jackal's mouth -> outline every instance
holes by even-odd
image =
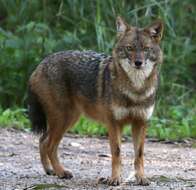
[[[142,69],[142,66],[134,66],[135,69],[140,70]]]

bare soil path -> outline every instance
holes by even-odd
[[[151,182],[150,186],[143,187],[139,186],[135,186],[133,181],[125,183],[126,178],[133,172],[133,145],[128,141],[124,142],[122,147],[123,169],[123,179],[124,183],[117,187],[109,187],[106,185],[97,184],[97,179],[102,176],[109,176],[111,171],[110,166],[110,154],[109,145],[107,139],[93,138],[86,138],[69,135],[65,136],[59,148],[60,157],[63,164],[68,168],[72,170],[74,174],[74,178],[70,180],[65,180],[59,179],[55,176],[48,176],[44,173],[40,163],[38,148],[38,137],[31,134],[31,133],[19,131],[12,129],[0,129],[0,190],[47,189],[76,189],[78,190],[87,189],[91,190],[96,189],[108,189],[153,190],[196,190],[196,149],[190,147],[186,144],[167,144],[147,141],[145,145],[145,170],[147,175]]]

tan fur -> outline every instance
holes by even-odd
[[[132,124],[132,131],[135,155],[135,172],[137,183],[143,185],[147,184],[144,174],[143,159],[145,133],[147,125],[147,120],[151,117],[154,107],[155,101],[154,97],[157,87],[157,64],[162,61],[162,54],[158,44],[160,40],[160,36],[156,36],[154,25],[144,29],[138,29],[127,24],[119,17],[117,19],[118,42],[113,50],[112,57],[107,58],[102,60],[99,66],[96,85],[97,95],[96,99],[90,98],[82,94],[83,91],[71,93],[72,87],[68,90],[64,90],[63,81],[59,81],[59,75],[61,71],[56,64],[44,64],[39,65],[32,75],[29,82],[31,90],[37,95],[46,115],[48,125],[46,133],[40,139],[40,154],[43,167],[47,174],[51,174],[53,168],[53,173],[60,177],[71,178],[72,176],[70,171],[62,167],[57,156],[57,148],[65,132],[72,127],[79,117],[82,114],[104,124],[108,129],[112,158],[112,174],[107,183],[111,185],[118,185],[121,180],[121,159],[120,155],[121,149],[121,137],[124,124]],[[79,61],[78,52],[74,54],[67,54],[62,58],[68,61]],[[153,47],[155,52],[150,58],[146,58],[146,53],[143,46],[148,46]],[[140,69],[136,69],[136,61],[143,62]],[[55,58],[58,64],[60,58],[56,53]],[[137,38],[141,40],[141,46]],[[131,58],[125,58],[125,54]],[[132,45],[135,47],[126,48]],[[132,50],[131,48],[137,49],[137,51]],[[87,86],[86,91],[90,90]],[[86,53],[83,59],[86,59]]]

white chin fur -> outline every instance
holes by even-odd
[[[153,69],[154,63],[149,60],[150,59],[146,60],[146,64],[140,69],[136,69],[133,65],[131,65],[128,59],[122,59],[124,60],[120,60],[120,63],[122,67],[127,74],[127,75],[131,81],[133,83],[134,87],[139,89],[139,88],[143,87],[145,79],[150,76],[151,73]]]

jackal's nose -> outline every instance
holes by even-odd
[[[142,65],[142,61],[138,60],[136,62],[135,60],[135,65],[136,67],[140,67]]]

